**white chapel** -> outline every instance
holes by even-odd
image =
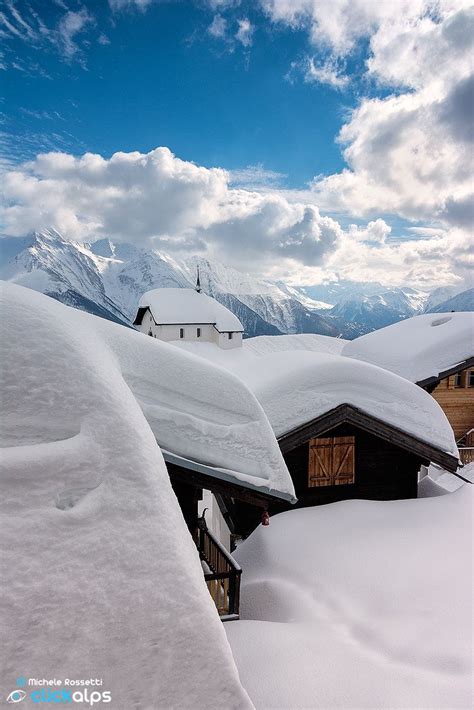
[[[225,349],[242,347],[243,326],[239,319],[227,308],[214,299],[200,291],[199,277],[196,288],[160,288],[148,291],[141,298],[133,325],[140,331],[164,341],[211,342]]]

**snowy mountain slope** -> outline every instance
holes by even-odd
[[[263,280],[259,280],[218,263],[199,257],[193,257],[182,267],[187,271],[190,282],[195,276],[199,265],[201,285],[204,291],[227,305],[224,296],[232,294],[242,303],[258,315],[264,321],[272,325],[281,333],[291,334],[298,333],[312,333],[349,338],[365,333],[367,329],[345,323],[339,318],[328,317],[315,311],[315,303],[309,308],[299,299],[290,294],[298,292],[294,289],[283,288],[278,284]],[[268,334],[261,332],[253,332],[253,335]],[[301,297],[307,301],[307,297]]]
[[[455,311],[455,312],[474,311],[474,288],[471,288],[460,293],[439,304],[430,307],[429,312],[438,312],[436,313]]]
[[[100,270],[102,258],[95,255],[83,245],[65,240],[59,233],[52,229],[34,233],[24,239],[4,238],[0,240],[1,261],[0,268],[0,277],[4,280],[14,282],[52,296],[65,303],[122,323],[127,323],[127,317],[111,298],[107,295]]]
[[[359,283],[348,280],[308,287],[297,287],[254,277],[214,261],[194,256],[179,260],[166,254],[104,239],[88,245],[71,242],[51,228],[20,238],[0,238],[0,278],[27,286],[75,307],[129,325],[134,317],[139,299],[145,291],[162,287],[190,287],[195,285],[198,265],[203,290],[231,309],[244,324],[247,336],[305,333],[313,333],[350,339],[423,311],[428,303],[445,301],[436,291],[431,297],[426,292],[407,288],[388,288],[377,282]],[[454,295],[450,290],[443,293]]]
[[[336,315],[345,320],[358,323],[363,323],[371,329],[378,329],[412,316],[420,312],[426,300],[427,294],[413,289],[403,289],[394,288],[369,296],[358,296],[341,302],[335,305],[331,312],[332,315]]]
[[[366,331],[335,319],[323,317],[271,282],[259,280],[218,263],[212,263],[207,259],[192,257],[185,261],[178,261],[168,255],[151,250],[139,249],[129,244],[115,244],[109,240],[103,239],[89,245],[68,241],[51,229],[35,233],[25,238],[0,240],[2,259],[0,265],[0,278],[24,285],[52,296],[65,303],[110,319],[129,324],[133,320],[139,299],[144,292],[158,287],[189,287],[195,285],[197,269],[199,265],[203,290],[231,309],[243,322],[248,336],[304,332],[349,337],[354,337]]]

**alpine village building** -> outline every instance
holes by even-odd
[[[296,498],[230,478],[226,473],[203,462],[184,459],[169,452],[163,452],[172,484],[188,527],[198,547],[207,584],[223,620],[238,618],[240,569],[231,554],[236,542],[250,534],[258,524],[268,525],[271,514],[297,507],[311,506],[349,499],[388,500],[417,497],[418,472],[421,466],[436,463],[449,471],[455,471],[458,465],[456,456],[403,431],[379,417],[371,416],[355,406],[342,404],[308,420],[305,424],[279,434],[277,440],[295,487]],[[238,318],[220,303],[200,291],[199,274],[196,288],[164,288],[152,290],[142,296],[134,323],[136,328],[149,336],[170,342],[211,343],[226,350],[242,348],[243,327]]]

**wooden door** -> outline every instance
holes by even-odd
[[[309,445],[308,487],[341,485],[354,483],[355,479],[355,436],[343,437],[314,438],[310,440]]]

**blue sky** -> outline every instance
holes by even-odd
[[[306,32],[270,26],[261,13],[250,12],[251,6],[240,7],[237,17],[249,18],[255,28],[251,46],[245,47],[238,41],[228,44],[208,32],[214,13],[210,8],[190,2],[152,4],[146,12],[126,10],[112,13],[107,4],[96,2],[86,6],[94,10],[95,25],[77,36],[77,56],[65,57],[55,45],[25,45],[22,39],[14,36],[9,39],[7,60],[11,53],[22,57],[22,65],[38,66],[40,70],[23,71],[12,69],[2,80],[11,119],[10,129],[14,135],[47,135],[52,146],[65,147],[74,153],[89,151],[110,155],[117,150],[146,152],[159,145],[165,145],[182,158],[208,166],[222,166],[233,170],[256,164],[286,176],[284,182],[291,187],[301,186],[318,174],[335,172],[343,166],[340,147],[334,142],[346,110],[355,104],[354,86],[343,93],[321,84],[312,84],[291,78],[292,63],[300,61],[309,47]],[[37,6],[45,23],[52,28],[58,22],[63,8],[43,2]],[[27,149],[33,155],[38,146],[28,142]],[[69,7],[76,10],[83,6],[69,2]],[[26,3],[22,9],[26,20],[28,13]],[[91,46],[82,47],[85,39]]]
[[[467,244],[472,230],[472,124],[474,7],[471,0],[438,0],[435,10],[430,0],[399,0],[395,3],[375,3],[370,0],[107,0],[0,0],[2,119],[0,158],[4,173],[3,232],[15,236],[43,226],[54,226],[68,238],[85,241],[106,236],[180,253],[192,250],[274,277],[312,284],[324,278],[372,279],[430,287],[436,284],[459,284],[468,278]]]

